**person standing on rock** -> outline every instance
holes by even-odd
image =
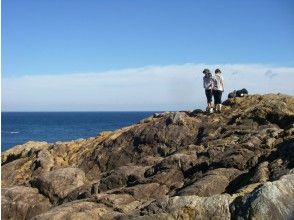
[[[203,86],[205,90],[205,92],[207,99],[207,103],[208,105],[206,110],[211,113],[213,113],[213,109],[212,98],[213,94],[212,91],[213,87],[213,83],[214,81],[211,73],[209,69],[204,69],[203,72],[203,74],[205,74],[203,78]]]
[[[215,74],[213,82],[213,92],[215,107],[215,111],[217,112],[221,112],[222,106],[222,101],[221,101],[223,90],[224,92],[224,81],[223,76],[220,70],[221,69],[216,69],[215,72]]]

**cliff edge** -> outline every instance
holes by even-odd
[[[202,110],[158,113],[141,121],[137,124],[111,132],[103,132],[93,138],[75,141],[50,144],[45,142],[30,142],[17,146],[2,153],[2,182],[2,219],[33,219],[37,220],[54,219],[256,219],[294,219],[294,97],[280,94],[268,94],[266,95],[254,95],[230,99],[224,102],[224,108],[222,114],[205,114]]]

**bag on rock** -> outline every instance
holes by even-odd
[[[236,97],[236,90],[234,90],[234,91],[228,94],[228,98],[232,98]]]
[[[240,90],[237,90],[236,95],[238,97],[243,97],[243,96],[248,94],[248,91],[244,88]]]
[[[244,88],[240,90],[235,90],[232,92],[228,94],[228,98],[240,97],[244,97],[243,96],[248,94],[248,93],[247,89]]]

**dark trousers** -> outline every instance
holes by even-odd
[[[213,96],[212,91],[210,88],[209,90],[205,90],[205,92],[207,99],[207,103],[211,103],[212,101],[212,94]]]
[[[223,102],[221,100],[223,91],[217,90],[213,90],[214,102],[216,104],[220,104]]]

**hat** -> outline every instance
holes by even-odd
[[[210,70],[209,69],[205,69],[204,68],[203,73],[206,74],[210,73]]]
[[[221,70],[220,69],[216,69],[215,72],[216,73],[221,73]]]

